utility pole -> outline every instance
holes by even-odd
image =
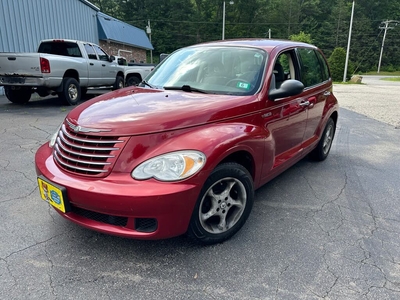
[[[151,31],[150,20],[148,20],[148,25],[146,27],[146,31],[149,36],[150,44],[151,42]],[[151,63],[153,63],[153,59],[152,50],[150,50],[150,53]]]
[[[380,29],[384,30],[384,34],[382,42],[381,50],[379,60],[377,73],[381,72],[380,71],[381,63],[383,52],[384,44],[387,32],[388,29],[392,29],[395,27],[389,27],[389,25],[393,23],[395,26],[399,24],[400,22],[400,21],[392,20],[387,20],[382,22],[379,28]],[[384,26],[381,25],[384,24]]]
[[[349,55],[351,39],[352,28],[354,12],[355,0],[353,0],[351,16],[349,32],[348,42],[346,54],[345,66],[343,78],[343,82],[346,82],[347,73],[348,65]]]

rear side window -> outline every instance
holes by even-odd
[[[88,55],[89,60],[90,59],[97,60],[97,57],[95,51],[91,45],[87,44],[85,44],[85,49]]]
[[[317,55],[317,53],[314,49],[300,48],[297,51],[300,59],[301,71],[301,80],[305,87],[310,87],[321,83],[327,80],[326,75],[327,70],[322,70],[324,69]]]

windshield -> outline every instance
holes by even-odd
[[[259,89],[265,66],[267,55],[265,51],[259,49],[240,47],[228,47],[203,46],[199,47],[190,47],[181,49],[168,56],[145,80],[151,85],[158,88],[171,89],[180,89],[190,92],[197,92],[221,94],[246,95],[250,95],[256,93]]]

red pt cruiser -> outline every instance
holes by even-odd
[[[49,142],[37,151],[35,159],[41,197],[52,205],[63,217],[85,227],[113,235],[141,239],[157,239],[186,234],[204,244],[218,243],[231,237],[243,226],[252,208],[255,190],[310,153],[316,160],[325,160],[330,150],[338,118],[338,103],[332,92],[332,81],[326,59],[317,47],[304,43],[256,39],[213,42],[191,46],[176,51],[167,58],[137,87],[130,87],[99,96],[80,105],[69,113]]]

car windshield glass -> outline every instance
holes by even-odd
[[[265,68],[265,63],[267,58],[267,54],[264,50],[252,48],[240,47],[230,47],[203,46],[199,47],[190,47],[179,50],[168,56],[145,80],[151,85],[160,88],[179,90],[190,92],[202,91],[208,93],[220,94],[249,95],[254,94],[259,90],[261,81]],[[181,88],[188,85],[191,89]]]

